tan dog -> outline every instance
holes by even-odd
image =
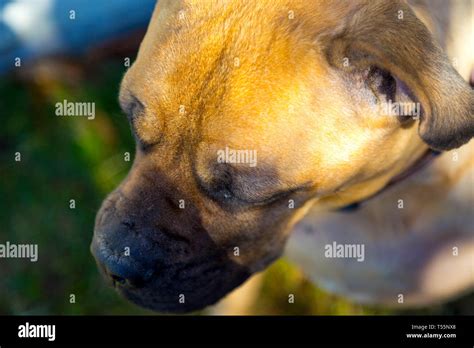
[[[471,36],[465,36],[465,25],[439,24],[433,12],[439,7],[398,1],[288,0],[268,1],[161,1],[156,9],[137,58],[123,80],[119,100],[130,120],[138,147],[133,167],[121,186],[106,199],[98,215],[92,249],[100,267],[123,295],[136,303],[154,310],[180,312],[201,308],[216,301],[281,255],[289,235],[295,230],[288,252],[314,280],[330,289],[362,301],[393,303],[425,303],[445,298],[473,286],[472,163],[474,156],[471,144],[444,154],[421,172],[377,195],[393,178],[410,169],[430,148],[450,151],[468,142],[474,134],[474,95],[466,81],[473,63]],[[439,14],[452,14],[457,22],[470,23],[470,1],[453,1]],[[338,250],[341,244],[353,244],[364,252],[357,258]],[[341,213],[334,210],[364,200],[364,206],[354,213]],[[392,105],[412,105],[412,114],[390,113]],[[442,46],[450,49],[451,59],[443,52]],[[450,61],[455,58],[461,77]],[[450,38],[464,41],[454,44]]]

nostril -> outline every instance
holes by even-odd
[[[121,222],[121,223],[130,229],[133,229],[135,227],[135,223],[131,220],[130,219],[126,219]]]
[[[149,268],[147,264],[134,259],[130,256],[118,255],[114,253],[108,248],[103,246],[99,243],[93,245],[93,253],[98,263],[103,271],[104,276],[111,280],[116,287],[117,285],[138,288],[144,286],[145,284],[151,277],[153,270]]]
[[[128,265],[121,264],[121,265],[114,264],[114,265],[108,264],[110,265],[106,265],[106,275],[111,279],[114,286],[118,285],[125,286],[129,286],[137,288],[143,287],[148,276],[149,271],[145,271],[140,269],[133,269]]]
[[[114,282],[124,285],[126,283],[126,279],[122,277],[118,276],[114,274],[110,274],[110,276],[113,281]]]

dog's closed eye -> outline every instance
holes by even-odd
[[[140,150],[146,152],[159,142],[159,120],[152,115],[147,115],[145,105],[134,95],[130,93],[121,94],[119,101],[122,110],[129,121],[133,136]]]

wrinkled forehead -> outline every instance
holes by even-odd
[[[199,134],[209,139],[218,134],[227,134],[230,144],[238,140],[250,143],[234,130],[252,129],[252,134],[269,133],[276,135],[283,131],[276,120],[293,113],[300,115],[305,112],[301,106],[310,104],[318,94],[311,76],[320,76],[316,87],[322,90],[326,87],[323,59],[311,31],[303,27],[309,25],[305,14],[292,2],[242,2],[186,1],[170,3],[156,10],[136,61],[125,77],[122,87],[122,94],[129,90],[138,95],[151,111],[166,121],[168,129],[186,129],[192,133],[192,127],[200,127]],[[237,139],[231,139],[234,133]]]

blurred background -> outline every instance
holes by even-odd
[[[101,278],[89,249],[96,212],[107,193],[116,187],[126,174],[133,161],[134,143],[127,121],[119,109],[117,98],[120,81],[128,66],[127,60],[133,61],[155,4],[155,0],[0,0],[0,243],[38,243],[39,259],[36,263],[18,259],[0,259],[0,314],[154,314],[137,307],[120,298]],[[267,269],[253,286],[247,299],[245,313],[265,315],[298,314],[331,315],[376,314],[465,314],[474,312],[474,296],[467,296],[447,304],[407,311],[400,311],[358,305],[319,289],[307,280],[297,267],[282,259]],[[55,116],[55,103],[64,101],[95,102],[96,119],[62,117]],[[199,313],[228,313],[230,307],[224,304]],[[288,293],[296,294],[297,301],[293,304],[288,303]],[[127,151],[132,157],[129,163],[123,159]],[[68,207],[72,198],[76,203],[75,210]],[[21,161],[15,161],[16,152],[21,153]],[[70,294],[75,295],[75,303],[70,302]]]

